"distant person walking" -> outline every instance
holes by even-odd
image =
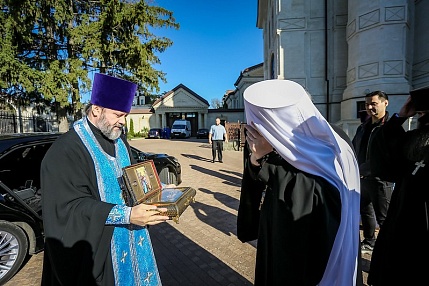
[[[222,154],[223,148],[223,141],[228,142],[228,140],[226,130],[224,126],[220,124],[220,118],[216,118],[215,124],[211,126],[209,133],[209,142],[212,146],[212,163],[214,163],[216,158],[216,150],[217,152],[218,159],[220,163],[223,163],[223,158]]]
[[[370,167],[370,157],[368,151],[372,143],[372,139],[379,130],[382,125],[387,121],[389,115],[385,108],[388,106],[388,95],[382,91],[375,91],[365,95],[365,106],[368,117],[358,128],[352,142],[356,152],[359,165],[361,193],[360,212],[364,238],[361,244],[361,249],[362,253],[372,253],[376,238],[375,234],[377,223],[380,227],[385,220],[393,189],[393,183],[381,180],[371,174]]]

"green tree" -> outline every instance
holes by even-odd
[[[132,117],[130,120],[130,126],[128,132],[130,135],[131,136],[133,137],[135,133],[134,130],[134,123]]]
[[[151,32],[158,28],[179,28],[171,12],[163,8],[150,5],[145,1],[117,0],[84,1],[74,0],[0,0],[2,11],[0,18],[0,67],[0,92],[27,101],[41,98],[53,103],[60,121],[60,130],[68,130],[66,116],[71,113],[77,120],[81,115],[81,94],[88,91],[90,87],[89,73],[100,72],[118,76],[138,83],[140,92],[159,91],[159,81],[166,81],[164,72],[154,69],[152,65],[161,63],[155,53],[162,52],[172,45],[172,41],[163,37],[157,37]]]

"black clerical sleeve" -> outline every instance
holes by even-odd
[[[406,118],[402,118],[394,115],[385,124],[381,126],[379,131],[374,133],[369,150],[368,150],[371,161],[371,174],[376,177],[378,177],[382,180],[393,182],[396,182],[398,178],[402,177],[402,166],[406,165],[403,160],[401,151],[405,138],[405,131],[402,126]]]
[[[255,179],[257,176],[251,166],[249,160],[250,153],[247,144],[246,144],[243,151],[244,161],[244,168],[241,187],[240,201],[237,218],[237,236],[240,241],[245,242],[257,239],[258,235],[259,221],[260,210],[259,209],[263,191],[265,190],[265,183]],[[258,167],[256,171],[260,171]]]
[[[279,156],[274,156],[264,163],[258,177],[267,184],[266,192],[260,215],[260,224],[257,249],[257,257],[255,279],[255,285],[317,285],[322,277],[325,270],[341,219],[341,202],[339,191],[332,185],[322,178],[308,174],[294,168]]]

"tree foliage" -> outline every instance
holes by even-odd
[[[59,116],[64,119],[66,115],[71,113],[77,118],[81,109],[81,95],[90,89],[90,75],[94,72],[100,72],[121,77],[139,83],[139,91],[144,93],[154,91],[159,92],[159,82],[166,82],[165,73],[152,67],[161,63],[157,55],[172,45],[172,41],[163,37],[158,37],[152,32],[158,28],[179,28],[171,12],[161,7],[149,5],[147,0],[103,0],[95,1],[73,0],[0,0],[1,13],[0,18],[0,84],[1,94],[25,102],[41,100],[53,103]]]
[[[134,136],[135,133],[134,128],[134,123],[132,117],[130,120],[130,126],[128,132],[131,136]]]

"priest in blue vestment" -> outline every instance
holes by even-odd
[[[160,279],[147,226],[165,222],[169,217],[159,215],[159,211],[166,211],[155,206],[142,204],[132,207],[126,206],[118,180],[122,175],[122,168],[133,163],[129,145],[122,131],[132,104],[137,87],[136,84],[119,78],[97,73],[94,78],[90,104],[85,109],[86,116],[74,123],[73,128],[61,136],[48,151],[41,165],[42,205],[45,234],[45,245],[42,280],[43,285],[161,285]]]

